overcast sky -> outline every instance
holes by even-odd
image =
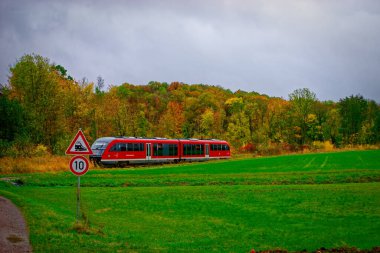
[[[6,83],[10,65],[14,64],[25,54],[35,53],[49,58],[53,63],[63,65],[74,79],[79,80],[84,77],[95,82],[98,75],[103,76],[106,85],[119,85],[125,82],[136,84],[146,84],[150,81],[169,82],[178,81],[190,84],[200,83],[220,86],[233,90],[254,91],[288,99],[288,94],[298,88],[308,88],[317,94],[318,99],[336,101],[350,95],[360,94],[369,99],[373,99],[380,103],[380,0],[238,0],[160,1],[156,0],[146,1],[122,0],[94,1],[87,0],[69,1],[46,0],[42,1],[0,0],[0,83]]]

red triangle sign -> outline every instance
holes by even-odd
[[[93,154],[93,153],[82,131],[80,129],[72,141],[65,153],[68,155],[77,155],[75,154],[89,155]]]

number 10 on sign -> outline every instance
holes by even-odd
[[[89,168],[89,163],[87,159],[85,157],[81,156],[76,156],[72,158],[70,162],[70,169],[72,173],[78,176],[84,175],[88,170]]]

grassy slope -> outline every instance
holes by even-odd
[[[250,248],[261,249],[285,248],[290,250],[315,249],[321,247],[355,246],[361,248],[369,248],[380,244],[380,185],[379,181],[380,161],[380,151],[364,151],[290,156],[167,166],[160,168],[140,168],[124,170],[92,170],[82,178],[82,184],[90,187],[82,187],[83,209],[91,224],[87,234],[79,234],[71,228],[75,222],[75,188],[76,178],[69,173],[18,175],[26,185],[22,187],[12,187],[0,181],[0,194],[7,196],[21,206],[29,222],[32,242],[35,252],[121,251],[152,252],[158,251],[171,252],[185,251],[202,252],[216,251],[221,252],[248,252]],[[370,182],[352,184],[343,182]],[[273,182],[284,185],[268,185]],[[123,185],[137,187],[118,187]]]

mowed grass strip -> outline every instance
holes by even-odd
[[[72,228],[75,221],[75,189],[71,187],[4,187],[0,193],[12,199],[21,206],[28,220],[34,252],[247,252],[252,248],[259,250],[282,248],[294,251],[306,249],[310,251],[322,247],[330,248],[344,246],[353,246],[364,249],[380,245],[380,183],[364,183],[360,184],[248,186],[140,187],[131,188],[121,187],[82,187],[82,207],[91,227],[84,233],[78,233]]]
[[[259,158],[240,160],[230,160],[189,163],[151,167],[134,167],[122,169],[99,169],[91,168],[82,181],[82,185],[90,187],[103,186],[113,187],[120,186],[130,187],[147,186],[184,186],[221,185],[232,185],[301,184],[359,183],[368,182],[380,182],[380,149],[370,151],[360,151],[281,156],[265,158]],[[74,186],[76,182],[71,172],[21,174],[8,176],[15,179],[20,179],[25,185],[36,186]]]

